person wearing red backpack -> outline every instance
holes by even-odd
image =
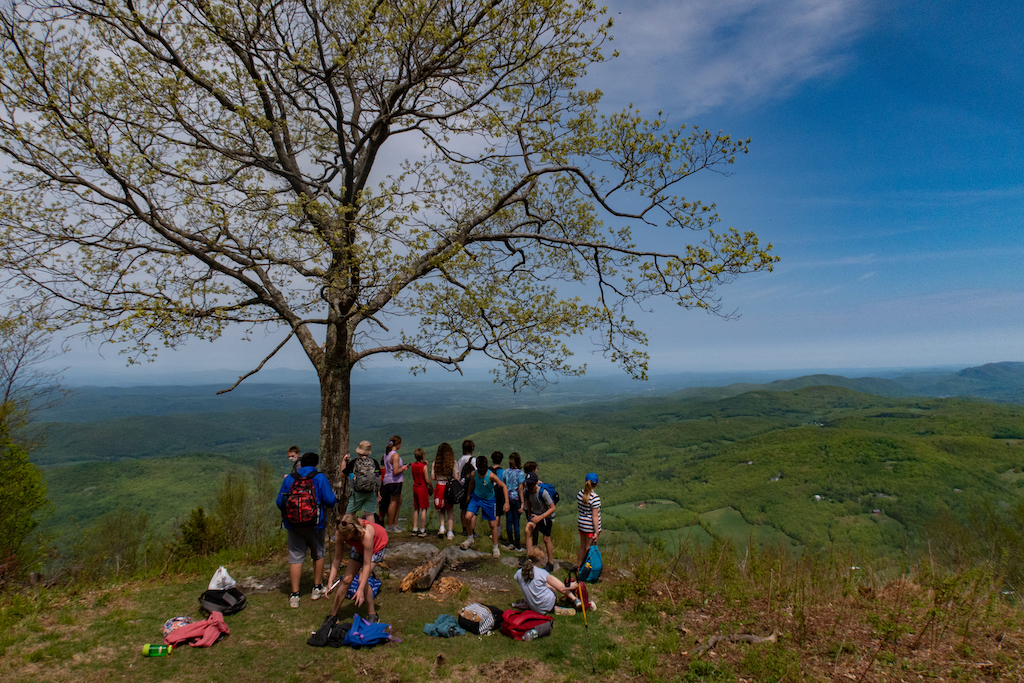
[[[277,507],[281,510],[283,523],[286,530],[289,555],[289,571],[291,584],[290,607],[297,608],[300,603],[299,587],[303,562],[308,551],[314,563],[314,585],[311,596],[311,600],[317,600],[327,594],[322,582],[325,552],[326,507],[334,507],[337,501],[334,492],[326,475],[317,471],[320,456],[313,451],[302,455],[296,475],[290,474],[285,477],[276,500]]]

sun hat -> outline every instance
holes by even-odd
[[[598,474],[591,472],[586,475],[585,480],[590,482],[595,485],[598,484]]]
[[[357,454],[362,455],[368,456],[372,454],[372,449],[371,442],[365,440],[360,442],[356,450]]]

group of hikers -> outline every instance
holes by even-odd
[[[313,561],[313,602],[338,589],[330,615],[336,616],[353,581],[357,587],[352,598],[358,610],[365,603],[369,622],[378,622],[370,576],[386,552],[390,536],[407,532],[398,522],[406,470],[411,469],[413,496],[412,537],[427,537],[428,510],[433,505],[439,515],[438,538],[455,539],[455,508],[459,508],[463,539],[459,547],[469,549],[477,540],[477,522],[480,517],[489,524],[492,556],[501,557],[500,514],[505,517],[505,550],[525,552],[525,559],[515,576],[524,596],[519,605],[542,613],[553,611],[559,594],[578,604],[575,581],[567,585],[552,575],[554,559],[551,535],[557,500],[554,489],[539,479],[537,462],[522,463],[520,453],[510,453],[507,467],[503,467],[504,455],[496,451],[490,457],[474,455],[475,443],[467,438],[462,445],[462,456],[456,460],[451,444],[441,443],[433,462],[428,466],[424,449],[416,448],[413,462],[405,465],[400,454],[402,439],[396,435],[389,438],[382,464],[373,459],[371,442],[361,441],[354,457],[346,453],[340,462],[343,476],[342,494],[344,510],[334,536],[335,550],[326,585],[323,580],[326,553],[327,509],[340,503],[326,475],[318,471],[319,455],[313,451],[302,454],[295,445],[287,453],[293,469],[285,477],[277,498],[287,536],[291,590],[288,602],[293,609],[299,607],[302,565],[308,552]],[[601,534],[601,502],[596,490],[599,475],[588,473],[576,497],[580,543],[576,566],[581,567],[590,547]],[[344,575],[338,580],[344,547],[349,549]],[[525,533],[520,532],[523,512],[526,518]]]

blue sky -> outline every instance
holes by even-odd
[[[1024,358],[1024,40],[1024,4],[1020,0],[987,2],[827,0],[617,0],[609,6],[618,58],[591,70],[585,85],[602,88],[609,113],[632,102],[650,114],[662,109],[674,125],[689,124],[753,139],[750,153],[737,160],[732,177],[706,176],[680,189],[686,196],[716,203],[724,225],[757,232],[783,258],[774,273],[749,276],[721,290],[725,307],[742,316],[732,322],[667,306],[639,319],[651,337],[652,371],[781,370],[795,368],[858,368],[971,365]],[[216,344],[194,343],[135,373],[239,366],[239,345],[230,334]],[[123,363],[114,350],[78,349],[65,359],[67,364],[121,371]],[[306,369],[308,365],[296,346],[269,365]],[[240,352],[255,363],[262,347],[272,348],[276,340],[256,340]],[[583,352],[579,357],[599,373],[612,368]]]

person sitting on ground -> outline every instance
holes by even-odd
[[[595,490],[598,483],[598,475],[594,473],[588,473],[585,478],[584,488],[577,493],[577,500],[578,518],[577,522],[580,539],[580,544],[576,565],[578,569],[582,568],[588,550],[597,540],[601,532],[601,501]]]
[[[525,531],[526,549],[528,557],[532,548],[537,544],[539,535],[543,536],[547,557],[546,571],[553,571],[553,546],[551,536],[555,511],[555,504],[547,491],[543,490],[536,472],[536,463],[530,463],[524,464],[524,471],[532,464],[534,469],[526,475],[524,485],[525,504],[527,525]]]
[[[322,581],[325,552],[325,536],[327,516],[324,507],[334,507],[337,501],[332,487],[326,475],[317,471],[320,456],[313,451],[303,455],[296,475],[287,475],[284,479],[276,501],[277,506],[282,512],[282,520],[287,533],[287,540],[289,555],[291,590],[289,601],[290,607],[297,608],[300,603],[299,588],[302,566],[307,550],[314,562],[314,585],[310,598],[315,601],[326,594]],[[286,506],[293,483],[299,479],[312,477],[313,490],[318,508],[317,521],[309,526],[298,526],[288,521],[286,513]]]
[[[336,617],[343,601],[353,580],[358,574],[358,587],[353,599],[357,608],[365,603],[367,607],[367,620],[373,623],[378,621],[373,594],[369,580],[375,566],[384,559],[388,543],[388,534],[384,527],[374,522],[357,518],[353,515],[347,513],[340,522],[337,534],[339,544],[346,544],[351,547],[348,565],[332,607],[331,616]]]
[[[503,493],[504,503],[500,513],[505,514],[509,510],[508,491],[504,483],[489,469],[486,456],[479,456],[476,461],[476,469],[473,492],[467,510],[468,538],[459,545],[464,550],[472,546],[475,540],[475,530],[476,518],[479,513],[490,524],[492,541],[492,554],[495,558],[500,557],[499,535],[495,495],[495,486],[499,486]]]
[[[570,608],[556,608],[555,603],[561,593],[580,608],[580,601],[573,591],[577,589],[577,582],[572,582],[567,586],[541,566],[546,558],[544,551],[534,546],[528,554],[526,564],[515,573],[514,577],[523,594],[524,600],[514,605],[516,608],[533,610],[542,614],[552,611],[557,615],[566,616],[575,614],[577,610]]]

